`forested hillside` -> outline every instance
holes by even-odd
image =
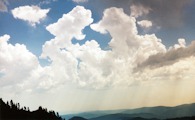
[[[9,103],[7,100],[6,104],[0,97],[0,120],[62,120],[62,119],[59,115],[59,114],[51,110],[49,112],[46,108],[42,108],[41,105],[37,110],[33,111],[30,111],[29,107],[21,107],[19,103],[15,103],[11,100]]]

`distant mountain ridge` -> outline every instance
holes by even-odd
[[[173,107],[166,107],[162,106],[152,107],[147,107],[134,109],[128,110],[121,112],[122,113],[130,114],[141,113],[149,113],[153,114],[155,118],[163,119],[172,118],[182,117],[189,116],[195,116],[195,103],[191,103],[193,104],[185,104]]]
[[[98,117],[96,118],[92,118],[88,120],[131,120],[136,118],[143,119],[152,120],[156,118],[152,118],[154,117],[148,113],[149,114],[145,113],[132,114],[128,114],[118,113],[116,114],[111,114],[103,116]]]
[[[75,116],[79,116],[84,118],[89,119],[101,116],[111,114],[119,113],[125,110],[103,110],[101,111],[97,111],[85,112],[74,114],[72,114],[62,115],[62,118],[66,118],[67,120]]]
[[[116,120],[120,118],[122,120],[123,117],[126,120],[127,118],[130,120],[134,118],[140,118],[138,117],[145,119],[168,119],[175,118],[188,117],[195,116],[195,103],[191,103],[193,104],[186,104],[180,105],[173,107],[160,106],[152,107],[147,107],[132,109],[114,110],[97,111],[87,112],[83,113],[66,115],[62,116],[63,117],[67,119],[68,119],[74,116],[78,116],[91,120],[115,120],[115,118],[117,118]]]
[[[76,116],[74,117],[73,117],[70,119],[68,120],[87,120],[87,119],[80,117]]]

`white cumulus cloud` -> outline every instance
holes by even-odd
[[[152,22],[148,20],[140,20],[142,21],[138,21],[137,23],[140,27],[144,28],[148,28],[152,27]]]
[[[37,25],[35,24],[39,24],[41,20],[44,20],[47,16],[47,15],[50,10],[51,9],[41,9],[40,7],[36,6],[21,6],[16,8],[15,8],[11,11],[14,17],[14,18],[23,20],[28,22],[30,25],[35,26]]]
[[[0,64],[0,72],[2,81],[7,75],[17,76],[17,75],[23,79],[29,74],[28,80],[20,84],[22,86],[27,86],[31,89],[34,85],[34,89],[43,90],[49,90],[53,88],[57,88],[66,84],[77,85],[88,88],[103,88],[111,86],[126,86],[144,84],[148,81],[153,81],[157,80],[161,81],[165,79],[174,80],[181,78],[189,79],[191,78],[187,78],[187,74],[192,72],[193,69],[188,69],[189,66],[194,66],[194,58],[192,54],[194,54],[194,43],[187,47],[184,39],[179,39],[177,45],[181,48],[176,48],[172,47],[171,49],[167,50],[161,39],[160,39],[154,34],[139,35],[136,24],[137,22],[136,18],[130,15],[124,13],[123,9],[113,7],[105,10],[102,18],[99,22],[91,24],[93,21],[91,11],[81,6],[77,6],[69,12],[65,14],[54,23],[50,24],[46,28],[50,33],[54,35],[53,39],[46,41],[42,48],[42,53],[40,58],[49,60],[50,64],[44,67],[41,67],[38,62],[36,57],[26,49],[25,45],[16,44],[15,46],[8,43],[9,36],[7,35],[1,37],[1,51],[3,51],[0,55],[2,60]],[[95,40],[89,40],[81,45],[72,43],[72,39],[82,40],[86,37],[82,32],[86,26],[91,26],[92,29],[103,34],[108,33],[111,35],[111,40],[107,45],[111,48],[108,50],[101,50],[99,43]],[[24,75],[17,74],[13,71],[17,71],[10,65],[25,67],[16,70],[22,72],[24,70]],[[15,63],[13,60],[22,61]],[[187,61],[192,61],[187,65]],[[176,76],[177,74],[181,74],[181,76]],[[26,64],[28,63],[34,63],[32,64]],[[183,58],[187,60],[186,62]]]
[[[178,38],[178,44],[175,44],[174,47],[176,49],[181,48],[185,48],[186,47],[186,43],[184,38],[180,38],[179,40]]]
[[[0,37],[0,70],[3,75],[4,76],[0,77],[0,86],[5,86],[10,85],[10,86],[18,84],[26,80],[30,75],[34,68],[35,70],[36,68],[39,64],[37,57],[33,54],[27,50],[26,46],[22,44],[17,44],[13,45],[9,43],[8,42],[10,38],[10,36],[9,35],[5,35]]]
[[[56,37],[46,42],[43,46],[43,52],[41,56],[43,58],[50,58],[51,63],[47,68],[51,68],[45,72],[50,78],[51,81],[56,81],[57,79],[59,83],[64,83],[72,81],[72,82],[84,87],[101,88],[120,84],[127,85],[133,84],[135,80],[133,73],[133,68],[138,64],[146,60],[149,56],[157,53],[161,53],[166,52],[165,46],[161,42],[154,34],[150,35],[143,35],[145,36],[138,35],[136,24],[136,18],[126,15],[123,10],[118,8],[110,8],[105,11],[102,20],[95,24],[91,25],[91,28],[102,33],[109,32],[112,38],[109,45],[112,49],[106,51],[101,49],[99,44],[95,40],[87,41],[82,45],[76,44],[72,44],[71,40],[75,37],[75,38],[80,40],[84,38],[82,31],[84,28],[92,23],[93,19],[91,17],[91,11],[84,8],[85,7],[78,6],[68,13],[63,15],[57,22],[50,25],[45,28]],[[41,85],[47,85],[46,83]]]
[[[41,56],[41,58],[48,58],[53,62],[48,67],[52,68],[48,71],[45,73],[49,72],[48,74],[52,81],[57,79],[59,83],[63,83],[67,81],[75,81],[75,83],[78,79],[77,67],[78,68],[79,67],[78,62],[79,64],[79,58],[77,57],[79,53],[79,52],[82,47],[78,45],[73,45],[71,41],[74,38],[81,40],[85,38],[85,35],[83,35],[82,30],[87,26],[93,22],[93,20],[91,17],[91,11],[86,9],[82,6],[78,6],[68,13],[63,15],[57,22],[49,25],[46,28],[49,32],[55,36],[55,38],[51,40],[46,42],[43,46],[43,52]],[[88,46],[92,48],[94,48],[93,44],[92,44]],[[72,46],[76,46],[76,50],[72,49],[70,49],[74,47]],[[51,76],[54,75],[53,77]]]

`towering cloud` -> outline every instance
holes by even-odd
[[[43,69],[44,76],[47,76],[47,80],[43,80],[44,82],[40,83],[40,86],[47,88],[53,84],[48,84],[46,83],[60,84],[73,81],[72,82],[84,87],[100,88],[108,86],[119,85],[117,84],[126,85],[132,85],[141,81],[149,79],[154,79],[154,76],[158,76],[162,79],[166,77],[160,73],[165,69],[163,66],[169,64],[171,67],[173,64],[178,62],[177,59],[190,56],[193,51],[188,54],[187,55],[186,51],[191,51],[193,47],[185,48],[185,40],[179,38],[179,43],[169,50],[163,45],[160,39],[153,34],[149,35],[139,35],[137,30],[135,17],[128,15],[124,13],[123,9],[113,7],[105,10],[102,19],[97,23],[91,25],[91,28],[96,31],[104,34],[109,33],[112,38],[108,45],[111,49],[106,51],[101,49],[99,45],[95,40],[87,41],[82,45],[76,44],[72,44],[71,40],[74,38],[81,40],[86,36],[82,34],[82,30],[87,26],[91,24],[93,20],[91,17],[91,11],[84,8],[85,7],[77,6],[72,11],[68,13],[63,15],[57,22],[50,25],[46,27],[49,32],[55,36],[55,38],[51,40],[46,42],[43,46],[43,52],[41,56],[43,58],[48,58],[51,62],[51,64]],[[154,66],[160,64],[164,68],[157,68],[154,73],[150,73],[150,67],[146,69],[139,69],[148,66]],[[172,59],[173,56],[179,54],[175,51],[183,52],[185,56],[182,55]],[[175,72],[165,73],[171,75],[176,73],[179,71],[175,70]],[[176,68],[180,66],[175,66]],[[141,24],[141,22],[137,24]]]
[[[43,52],[41,56],[41,58],[49,58],[51,61],[50,70],[48,74],[52,81],[53,80],[58,80],[58,82],[63,83],[67,81],[69,81],[76,82],[78,79],[78,75],[77,71],[78,67],[79,59],[77,54],[80,54],[79,51],[80,46],[78,45],[73,45],[71,41],[74,38],[81,40],[85,38],[85,35],[83,35],[82,30],[87,26],[92,23],[93,19],[91,17],[91,11],[84,8],[85,7],[78,6],[68,13],[63,15],[56,23],[51,24],[45,28],[49,31],[49,32],[55,36],[55,38],[51,40],[46,42],[43,46]],[[92,44],[88,43],[88,47],[93,48],[91,47],[96,47],[96,41]],[[72,47],[76,47],[73,50]],[[56,76],[51,76],[51,75],[55,75]],[[85,49],[85,47],[82,48]]]
[[[50,70],[48,74],[50,76],[51,80],[55,78],[62,83],[66,81],[72,81],[82,86],[86,86],[96,88],[100,88],[113,85],[120,84],[132,84],[134,81],[133,69],[137,64],[141,63],[145,60],[151,55],[158,53],[166,52],[165,46],[161,42],[155,35],[143,35],[145,36],[138,35],[136,24],[136,19],[124,13],[123,9],[115,8],[110,8],[105,10],[102,20],[95,24],[91,24],[91,28],[102,33],[109,32],[112,38],[109,44],[111,50],[106,51],[101,49],[98,43],[94,40],[88,41],[82,45],[76,44],[72,44],[71,40],[74,37],[79,40],[85,38],[81,31],[85,28],[83,27],[90,25],[92,21],[91,12],[82,7],[78,6],[68,13],[63,15],[57,22],[47,26],[47,30],[52,34],[55,35],[55,38],[49,41],[47,41],[43,47],[43,52],[41,56],[43,58],[49,58],[51,61]]]
[[[48,26],[47,27],[46,29],[52,34],[58,37],[63,37],[71,35],[70,36],[69,41],[71,41],[71,38],[74,37],[79,40],[81,40],[85,38],[85,35],[82,34],[82,30],[85,29],[83,28],[93,22],[93,19],[91,17],[91,11],[83,9],[85,8],[77,5],[72,11],[67,14],[65,14],[55,23]],[[61,31],[66,30],[63,32]],[[87,20],[84,20],[85,19]]]
[[[138,35],[138,33],[136,25],[136,19],[133,17],[126,15],[123,10],[118,8],[110,8],[106,10],[105,9],[104,15],[102,19],[99,23],[91,25],[91,28],[97,31],[104,33],[104,31],[108,31],[111,34],[112,38],[111,42],[109,44],[112,50],[112,52],[116,54],[116,56],[120,56],[130,60],[134,60],[135,63],[140,63],[137,61],[141,61],[147,58],[149,55],[154,54],[160,52],[164,52],[166,51],[165,47],[161,42],[161,40],[157,38],[154,34],[152,35],[143,35],[145,36]],[[139,56],[144,58],[141,59],[137,59],[140,57]],[[143,53],[145,52],[146,54]]]
[[[12,15],[13,13],[14,18],[23,20],[29,22],[30,25],[35,26],[35,25],[40,23],[40,21],[45,19],[47,17],[47,13],[48,13],[50,9],[41,9],[40,7],[36,6],[21,6],[12,10]]]

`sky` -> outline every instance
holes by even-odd
[[[150,106],[172,106],[195,102],[195,95],[194,97],[195,85],[195,36],[194,32],[195,28],[195,15],[193,11],[195,11],[195,1],[191,0],[114,0],[12,0],[0,0],[0,97],[6,100],[12,100],[21,104],[21,106],[29,106],[31,110],[37,109],[39,105],[57,111],[61,114],[98,110],[130,109],[134,108]]]

